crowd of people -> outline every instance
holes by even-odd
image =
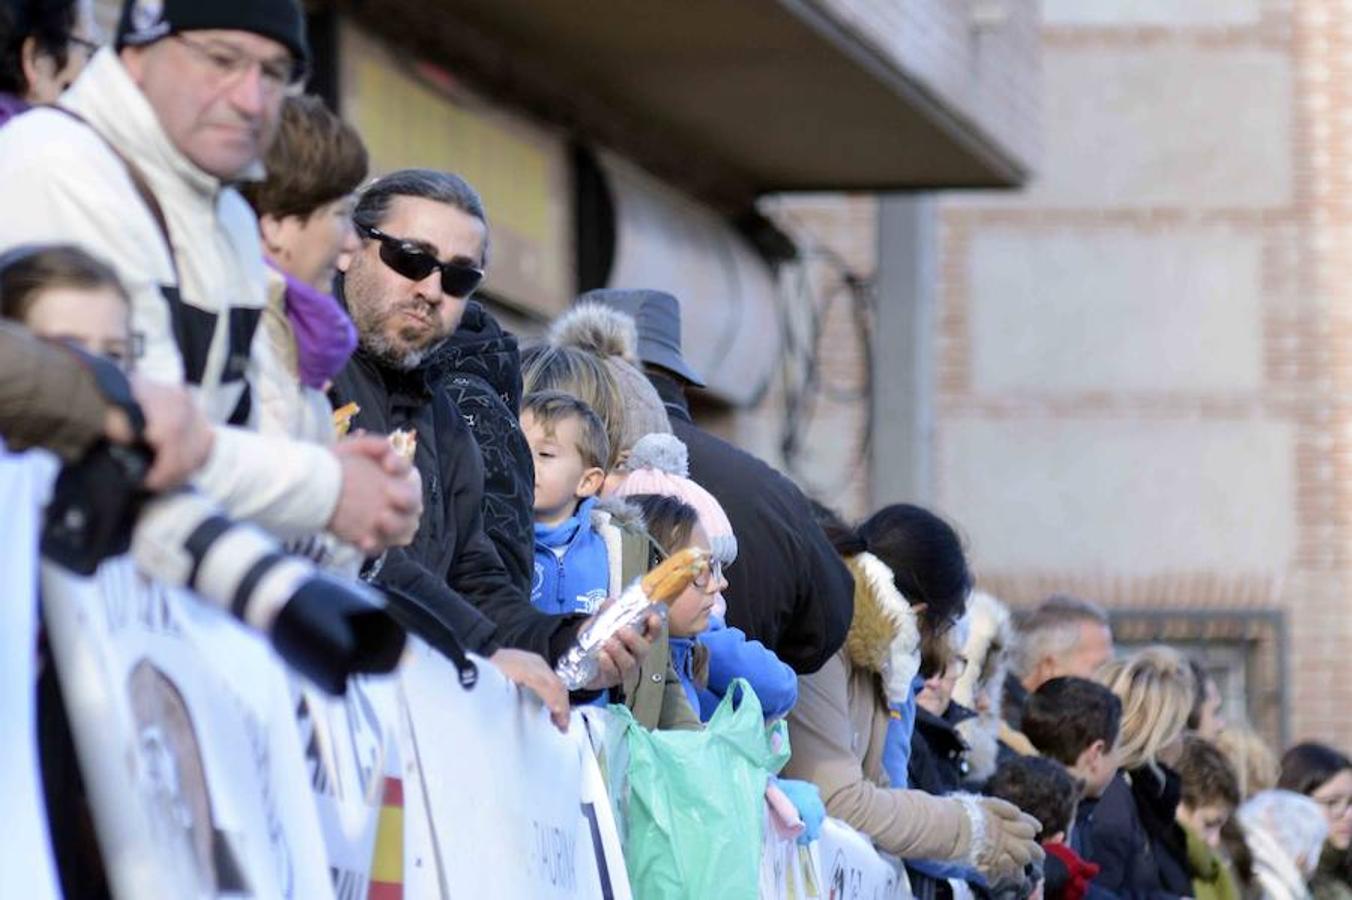
[[[1017,613],[975,587],[964,546],[953,526],[929,509],[897,502],[851,525],[763,462],[694,424],[685,395],[703,382],[682,354],[679,299],[651,288],[592,290],[526,349],[473,296],[490,264],[490,216],[474,187],[453,173],[411,168],[370,180],[362,136],[303,88],[308,52],[303,17],[295,0],[128,0],[110,46],[100,47],[87,4],[73,0],[2,0],[0,4],[0,192],[12,213],[0,223],[0,433],[10,454],[38,448],[99,479],[131,478],[140,498],[188,491],[218,511],[185,541],[195,569],[222,522],[253,521],[276,540],[271,554],[325,571],[330,592],[358,604],[373,586],[398,627],[458,661],[477,653],[543,702],[561,729],[576,704],[624,703],[648,729],[701,729],[737,678],[750,683],[768,719],[787,718],[792,753],[780,785],[810,826],[829,813],[904,862],[916,896],[1352,898],[1352,762],[1337,749],[1307,742],[1276,758],[1251,731],[1223,722],[1217,684],[1180,652],[1160,645],[1116,654],[1109,617],[1095,604],[1063,595]],[[668,555],[696,547],[710,561],[668,610],[609,641],[593,682],[569,694],[553,667],[603,606]],[[134,544],[135,519],[114,519],[91,540],[104,557]],[[88,848],[59,850],[66,887],[87,883]]]

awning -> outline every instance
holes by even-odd
[[[517,0],[384,0],[346,6],[365,27],[488,94],[614,149],[724,211],[740,209],[759,193],[788,190],[871,190],[1017,186],[1027,176],[1023,162],[907,74],[899,63],[841,26],[813,0]]]

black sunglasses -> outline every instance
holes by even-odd
[[[458,298],[468,298],[484,279],[483,269],[454,262],[443,263],[411,242],[392,237],[371,226],[356,222],[357,231],[380,243],[379,256],[383,263],[398,274],[413,281],[421,281],[434,271],[440,271],[442,288],[445,294]]]

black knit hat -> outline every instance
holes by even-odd
[[[217,29],[248,31],[276,41],[287,47],[299,63],[309,62],[304,17],[296,0],[125,0],[115,36],[115,45],[119,50],[125,46],[138,46],[152,43],[174,33],[192,30]]]

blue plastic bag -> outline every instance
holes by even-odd
[[[745,680],[736,679],[702,731],[647,731],[622,707],[610,707],[618,715],[628,718],[629,790],[625,855],[634,896],[643,900],[757,896],[765,810],[764,795],[768,778],[782,768],[790,754],[785,722],[766,726],[760,702]]]

